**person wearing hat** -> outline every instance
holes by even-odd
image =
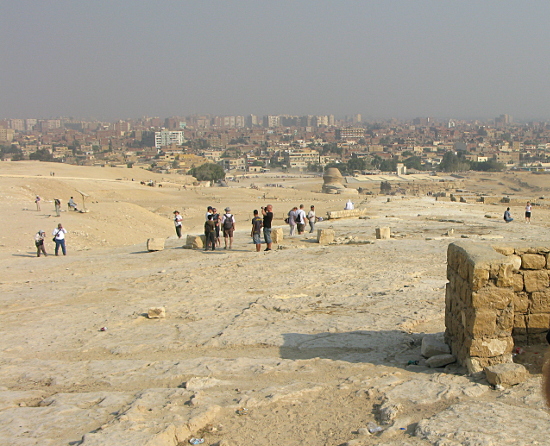
[[[181,240],[182,234],[181,236],[182,224],[182,215],[181,217],[179,210],[178,212],[177,210],[173,212],[174,216],[174,221],[176,233],[179,239],[180,238]]]
[[[225,214],[222,216],[221,223],[224,235],[225,245],[224,249],[228,249],[232,250],[233,236],[235,228],[235,220],[234,215],[231,214],[231,210],[228,206],[225,209]],[[228,238],[229,239],[229,249],[228,247]]]
[[[37,257],[40,257],[41,253],[43,253],[45,257],[47,254],[45,250],[44,239],[45,241],[45,231],[41,230],[39,230],[35,235],[35,245],[37,249]]]

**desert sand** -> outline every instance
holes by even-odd
[[[366,218],[322,221],[318,229],[334,228],[337,243],[320,246],[312,233],[290,238],[282,219],[293,205],[315,205],[318,215],[342,209],[347,198],[320,193],[322,178],[302,175],[244,179],[225,188],[194,188],[190,177],[157,175],[140,169],[96,168],[33,162],[0,163],[0,198],[2,205],[0,260],[3,273],[0,283],[0,445],[185,445],[194,437],[209,445],[457,445],[546,444],[550,433],[550,419],[540,392],[540,368],[545,346],[532,346],[516,358],[532,373],[527,381],[511,388],[495,389],[480,375],[469,376],[457,363],[432,370],[419,353],[423,336],[444,332],[447,244],[463,238],[489,243],[496,241],[544,243],[548,240],[550,210],[535,206],[531,225],[523,222],[523,206],[512,206],[513,223],[502,222],[503,205],[439,202],[432,197],[361,196],[354,199],[356,206],[369,209]],[[182,248],[187,234],[201,234],[206,205],[233,209],[237,229],[233,251],[207,252]],[[549,191],[550,182],[544,174],[471,174],[466,180],[468,189],[503,194],[513,191],[533,201]],[[252,211],[270,203],[274,206],[275,226],[284,227],[285,241],[273,251],[256,253],[249,235]],[[54,253],[50,234],[60,221],[67,229],[67,256],[36,257],[33,236],[40,229],[47,231],[47,253]],[[87,213],[68,212],[66,202],[71,195],[81,206],[79,190],[85,192]],[[171,215],[176,208],[184,217],[184,239],[176,238]],[[146,239],[153,237],[167,238],[164,251],[146,252]],[[375,227],[391,227],[391,240],[375,240]],[[148,319],[148,308],[165,307],[166,318]],[[62,216],[55,217],[53,198],[62,198]],[[140,185],[149,179],[162,183],[163,188]],[[43,198],[40,212],[33,203],[36,193]],[[282,183],[284,188],[263,187],[269,183]],[[369,434],[368,427],[382,428]]]

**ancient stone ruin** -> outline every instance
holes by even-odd
[[[447,278],[445,323],[446,327],[445,340],[451,348],[452,353],[462,365],[466,366],[471,374],[497,364],[512,362],[514,347],[545,342],[545,337],[550,325],[549,247],[517,246],[496,246],[466,241],[449,244],[447,256]]]
[[[324,183],[322,187],[322,192],[332,194],[358,194],[358,190],[350,188],[346,188],[343,183],[344,179],[339,169],[335,168],[330,168],[326,170],[323,176]]]

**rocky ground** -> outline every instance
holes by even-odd
[[[321,247],[310,234],[288,238],[275,251],[255,253],[248,233],[250,210],[263,204],[263,193],[274,206],[278,225],[292,204],[315,204],[322,212],[343,207],[342,199],[317,193],[320,179],[285,179],[296,188],[246,188],[246,183],[208,190],[183,189],[176,185],[159,189],[92,175],[74,166],[64,174],[38,180],[65,196],[84,182],[91,193],[89,214],[63,213],[69,256],[35,258],[31,236],[41,227],[50,233],[58,219],[33,209],[37,178],[0,170],[3,205],[8,217],[2,224],[0,300],[0,443],[14,445],[184,445],[196,437],[208,445],[459,445],[546,444],[550,429],[550,418],[540,395],[540,366],[544,346],[533,346],[515,359],[528,366],[532,377],[521,385],[496,391],[482,376],[470,376],[457,364],[431,370],[419,352],[423,336],[444,331],[444,295],[447,245],[464,237],[486,243],[523,241],[538,244],[547,240],[549,211],[535,208],[532,225],[525,224],[517,208],[513,224],[501,222],[502,207],[467,203],[438,203],[432,198],[370,197],[362,205],[368,208],[367,218],[320,222],[318,228],[334,228],[338,243]],[[207,252],[185,249],[173,233],[170,214],[175,205],[184,212],[187,233],[198,233],[207,203],[234,209],[237,225],[234,249]],[[168,237],[165,250],[149,253],[144,247],[148,236]],[[392,240],[375,240],[375,227],[391,226]],[[167,310],[165,319],[148,319],[147,309],[162,306]]]

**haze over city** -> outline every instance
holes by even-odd
[[[72,116],[85,119],[123,119],[141,116],[169,116],[195,113],[236,114],[333,114],[337,116],[361,113],[364,119],[389,118],[409,119],[418,116],[483,119],[507,113],[520,120],[549,118],[550,88],[547,81],[550,56],[549,2],[537,1],[526,3],[508,1],[456,2],[394,0],[385,2],[338,1],[263,2],[241,1],[108,1],[80,2],[49,0],[38,2],[25,0],[16,2],[3,1],[0,19],[1,56],[5,62],[0,74],[0,117],[9,118]]]

